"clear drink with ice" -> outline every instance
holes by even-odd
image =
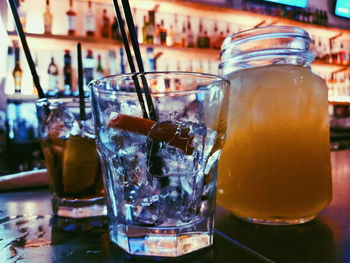
[[[174,90],[152,93],[153,101],[159,117],[158,121],[147,120],[142,117],[138,100],[133,88],[132,76],[128,75],[103,79],[95,82],[91,85],[98,151],[101,159],[108,199],[108,206],[110,221],[110,234],[112,241],[129,253],[148,256],[174,257],[183,255],[211,245],[213,241],[213,218],[215,210],[216,178],[216,170],[225,134],[226,111],[224,102],[227,98],[228,82],[218,77],[210,75],[198,75],[190,73],[154,73],[146,74],[146,78],[157,84],[152,86],[155,90],[166,80]],[[181,79],[183,91],[175,91],[175,84]]]

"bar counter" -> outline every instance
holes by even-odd
[[[322,263],[350,263],[350,150],[332,152],[333,194],[332,202],[321,212],[317,218],[305,224],[296,226],[268,226],[258,225],[241,221],[222,208],[217,207],[215,234],[213,246],[201,251],[175,260],[175,262],[213,262],[217,263],[226,262],[245,262]],[[109,242],[107,228],[82,232],[63,232],[55,228],[55,221],[50,217],[51,205],[49,197],[49,191],[45,188],[36,188],[28,190],[22,190],[0,193],[0,263],[15,262],[32,262],[39,263],[58,262],[62,263],[71,262],[124,262],[147,262],[152,259],[133,257],[125,253],[120,249]],[[161,260],[165,262],[169,260]]]

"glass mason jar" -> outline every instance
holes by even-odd
[[[279,225],[298,224],[311,220],[330,202],[332,194],[331,178],[329,131],[327,87],[324,81],[310,70],[310,64],[315,57],[309,49],[310,38],[307,32],[299,28],[283,26],[273,26],[244,31],[226,38],[222,46],[220,70],[231,82],[231,89],[227,137],[219,165],[218,188],[218,203],[235,215],[247,221],[263,224]]]

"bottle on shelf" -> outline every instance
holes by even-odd
[[[167,30],[164,25],[164,20],[161,20],[161,22],[159,30],[160,44],[164,46],[168,45],[167,44]]]
[[[146,25],[146,44],[154,44],[154,40],[155,26],[155,11],[153,10],[149,10],[148,15],[148,21]]]
[[[63,97],[71,95],[71,90],[73,89],[72,84],[72,74],[71,57],[70,52],[69,50],[65,50],[64,59],[64,66],[63,70],[64,80],[64,86],[63,90],[60,91],[60,96],[64,96]]]
[[[155,60],[154,51],[153,47],[147,47],[146,54],[147,60],[146,67],[147,65],[147,70],[148,72],[152,72],[155,71]]]
[[[50,97],[54,97],[58,96],[59,89],[58,84],[58,77],[59,71],[57,66],[55,62],[54,61],[54,57],[51,57],[51,61],[48,67],[47,74],[48,72],[48,84],[47,95]]]
[[[174,81],[174,86],[176,91],[178,90],[182,90],[182,84],[181,79],[177,78]],[[180,60],[177,60],[176,65],[176,71],[181,71],[181,69]]]
[[[121,41],[122,39],[121,33],[120,32],[119,27],[116,16],[115,18],[111,28],[111,35],[112,39],[118,40]]]
[[[207,31],[203,31],[203,24],[202,20],[200,20],[199,25],[199,31],[197,39],[197,47],[200,48],[209,48],[210,46],[210,40],[207,34]]]
[[[20,49],[17,42],[14,42],[15,58],[15,66],[13,70],[14,85],[15,93],[21,93],[22,81],[22,76],[23,74],[22,69],[20,63]]]
[[[36,52],[34,61],[35,67],[37,70],[37,72],[39,80],[41,80],[42,76],[44,76],[43,72],[42,71],[42,66],[41,68],[39,64],[38,53],[37,54]],[[35,86],[34,81],[32,84],[32,94],[38,95],[38,92]]]
[[[181,47],[187,47],[187,38],[186,29],[186,25],[184,22],[183,24],[181,38]]]
[[[94,59],[92,50],[88,50],[87,53],[84,63],[84,73],[85,81],[84,90],[85,96],[87,96],[89,92],[88,93],[87,87],[88,85],[94,78],[95,61]]]
[[[191,48],[195,47],[194,36],[194,35],[191,28],[191,23],[190,18],[188,15],[187,22],[187,44],[186,46],[190,48]]]
[[[46,7],[45,11],[43,15],[44,27],[44,34],[51,34],[52,32],[52,23],[53,17],[50,8],[50,0],[46,0]]]
[[[110,20],[107,14],[107,9],[104,9],[103,12],[102,21],[101,32],[101,36],[104,38],[108,38],[110,34]]]
[[[119,52],[120,56],[120,72],[121,74],[125,74],[126,73],[124,59],[124,52],[123,48],[120,48]]]
[[[96,74],[95,78],[98,79],[104,77],[104,70],[102,66],[102,61],[101,61],[102,59],[100,54],[99,53],[98,58],[96,70]]]
[[[173,29],[174,27],[173,46],[176,47],[180,47],[182,46],[181,29],[180,30],[178,22],[178,18],[177,14],[175,14],[174,19],[174,25]]]
[[[90,1],[88,1],[88,11],[85,17],[85,22],[86,36],[89,37],[94,37],[95,33],[95,19],[94,15],[92,11],[92,2]]]
[[[155,28],[153,42],[154,45],[160,45],[161,41],[160,43],[160,24],[157,24]]]
[[[73,9],[73,0],[69,0],[69,9],[66,13],[66,14],[68,18],[68,35],[71,36],[75,36],[76,32],[76,18],[77,14],[76,13]]]
[[[147,44],[147,25],[148,21],[147,20],[147,16],[143,16],[143,20],[142,33],[142,43]]]
[[[135,34],[137,39],[139,39],[139,30],[137,18],[137,9],[134,7],[132,10],[132,14],[134,21]]]
[[[105,73],[109,75],[113,75],[117,74],[117,58],[115,50],[109,50],[108,53],[108,73]]]
[[[215,49],[221,49],[221,46],[223,42],[227,35],[228,36],[229,36],[229,32],[228,34],[227,32],[225,36],[223,31],[220,31],[220,32],[219,36],[218,36],[216,41],[214,45],[214,42],[212,47]]]
[[[212,46],[210,46],[214,49],[220,49],[219,39],[222,32],[222,34],[223,34],[222,30],[219,35],[217,20],[216,22],[215,20],[214,25],[214,31],[212,39]]]
[[[348,65],[349,63],[348,59],[347,58],[347,54],[343,44],[343,42],[341,42],[340,45],[339,52],[338,50],[337,57],[337,64],[342,65]]]
[[[164,86],[166,91],[169,91],[171,87],[171,79],[166,77],[165,79],[164,77]],[[165,66],[165,71],[168,72],[169,70],[169,66],[167,63]]]
[[[173,25],[170,25],[169,30],[167,34],[166,43],[167,46],[173,47],[174,45],[174,29]]]
[[[26,28],[27,16],[26,11],[24,7],[24,0],[17,0],[17,9],[20,21],[24,32],[26,32]]]

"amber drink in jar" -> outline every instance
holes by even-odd
[[[254,223],[277,225],[300,224],[313,219],[330,201],[332,196],[331,177],[327,87],[324,81],[310,70],[310,63],[314,60],[314,56],[309,50],[310,38],[307,32],[299,28],[282,26],[274,26],[249,30],[227,37],[222,47],[220,67],[223,73],[231,82],[229,114],[226,145],[224,146],[219,165],[218,186],[218,203],[240,218]]]

